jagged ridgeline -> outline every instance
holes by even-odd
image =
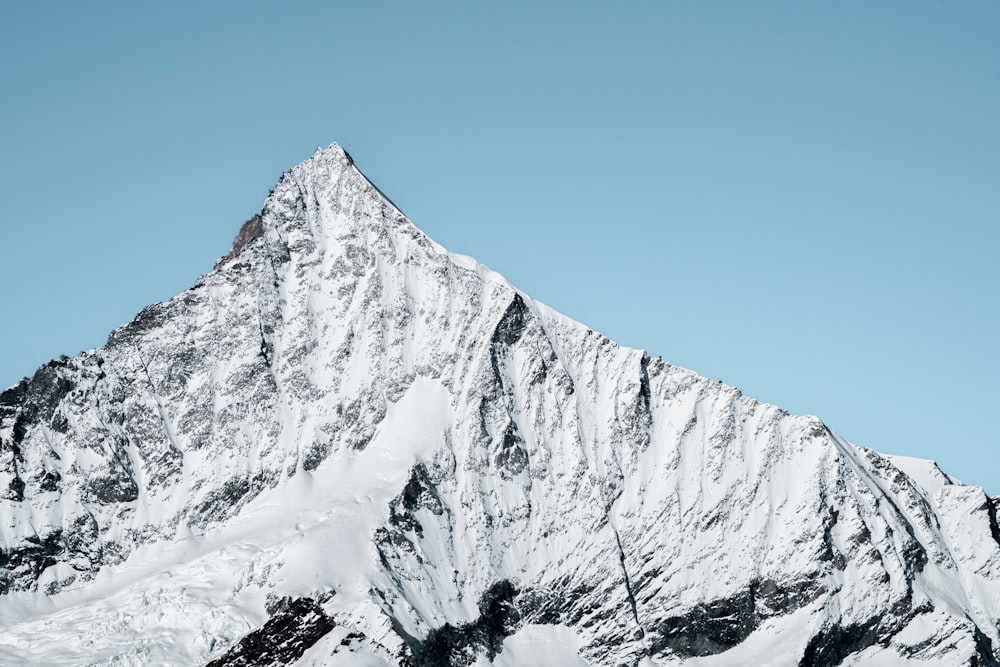
[[[997,665],[1000,613],[1000,542],[996,500],[947,476],[931,462],[884,455],[846,443],[814,417],[799,417],[637,350],[627,349],[540,304],[476,261],[449,253],[426,237],[365,179],[342,149],[333,144],[285,174],[212,271],[167,303],[153,304],[111,335],[104,347],[48,363],[0,396],[0,665],[642,665]]]

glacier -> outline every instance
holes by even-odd
[[[357,169],[346,151],[334,143],[285,173],[212,271],[169,302],[151,304],[94,350],[51,361],[0,395],[0,665],[610,665],[656,666],[811,665],[1000,665],[1000,500],[945,475],[933,462],[884,454],[846,442],[816,417],[794,415],[741,394],[740,390],[622,346],[538,302],[471,258],[450,253],[423,234]]]

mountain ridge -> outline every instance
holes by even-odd
[[[110,335],[104,347],[52,362],[0,396],[0,439],[4,495],[2,621],[8,630],[0,656],[56,664],[157,659],[179,664],[238,664],[235,648],[257,628],[310,627],[326,629],[314,639],[273,631],[277,660],[313,664],[501,664],[523,642],[567,632],[576,639],[575,656],[592,664],[741,664],[752,647],[769,646],[774,664],[856,664],[860,660],[910,660],[915,664],[996,664],[1000,546],[995,503],[980,489],[933,477],[911,459],[902,466],[939,486],[930,490],[888,457],[844,442],[815,417],[795,417],[726,385],[617,344],[532,299],[473,259],[450,254],[422,233],[358,171],[347,152],[333,143],[284,175],[214,269],[172,300],[150,306]],[[95,607],[112,628],[75,653],[43,654],[30,641],[42,627],[79,631],[79,610]],[[167,618],[171,633],[147,635],[154,615]]]

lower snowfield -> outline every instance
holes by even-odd
[[[29,593],[13,593],[0,598],[0,665],[201,665],[268,619],[267,599],[294,598],[332,589],[338,592],[325,607],[334,618],[377,635],[382,628],[370,626],[357,610],[369,606],[368,591],[377,578],[378,557],[370,537],[383,522],[390,501],[405,485],[416,455],[429,454],[440,442],[451,413],[442,388],[434,380],[419,379],[399,402],[391,406],[375,438],[364,451],[341,457],[332,456],[313,472],[294,475],[283,485],[252,500],[231,524],[196,535],[183,530],[171,544],[155,543],[140,547],[124,563],[104,568],[96,578],[47,597]],[[382,616],[373,606],[373,617]]]

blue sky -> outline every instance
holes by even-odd
[[[345,145],[364,172],[437,242],[493,267],[536,298],[612,337],[799,413],[817,414],[849,440],[887,452],[934,458],[951,474],[1000,494],[1000,443],[991,423],[1000,415],[997,288],[1000,283],[1000,2],[973,0],[960,3],[929,2],[345,3],[5,3],[0,10],[0,195],[3,237],[0,267],[0,385],[10,385],[48,359],[95,346],[149,302],[170,298],[208,270],[283,171],[333,140]]]

